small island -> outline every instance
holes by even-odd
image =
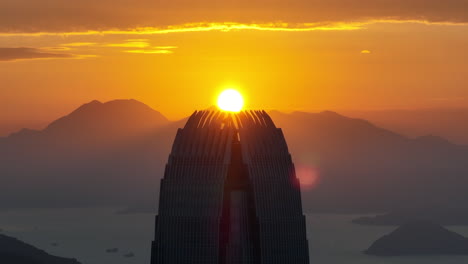
[[[468,239],[437,224],[427,221],[413,221],[399,227],[394,231],[389,234],[384,236],[373,243],[364,253],[369,255],[384,256],[426,255],[468,255]]]
[[[53,256],[49,254],[44,251],[23,242],[15,238],[4,235],[0,235],[0,263],[11,264],[80,264],[76,259],[59,257]]]
[[[105,252],[110,253],[116,253],[120,250],[117,248],[110,248],[105,250],[107,251]]]
[[[452,225],[468,225],[468,209],[464,208],[414,208],[410,209],[402,209],[383,214],[372,216],[365,216],[352,220],[353,223],[362,225],[383,226],[398,226],[412,221],[416,221],[420,219],[426,219],[440,224],[445,226]]]
[[[132,252],[130,252],[128,253],[123,255],[123,257],[127,258],[131,258],[135,256],[136,255]]]

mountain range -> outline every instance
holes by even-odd
[[[342,114],[365,119],[383,128],[389,129],[410,137],[416,137],[422,135],[431,134],[440,136],[454,143],[468,145],[468,108],[433,108],[389,110],[377,110],[357,111],[345,110]]]
[[[186,120],[170,121],[161,114],[142,103],[134,100],[116,100],[104,103],[95,101],[85,104],[69,114],[51,123],[44,130],[32,130],[24,129],[5,138],[0,138],[0,207],[35,207],[116,206],[140,206],[157,204],[159,185],[177,128],[184,126]],[[288,143],[299,177],[304,184],[302,188],[303,204],[306,211],[327,212],[382,212],[404,208],[429,207],[461,207],[468,202],[468,165],[468,147],[454,144],[440,137],[430,136],[410,138],[379,127],[365,120],[347,117],[334,112],[306,113],[301,112],[285,113],[271,110],[270,115],[278,127],[282,128]]]

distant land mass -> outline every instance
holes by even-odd
[[[117,206],[130,208],[119,212],[124,213],[154,211],[157,204],[159,185],[176,131],[185,124],[186,119],[170,121],[157,111],[136,100],[116,100],[104,103],[93,101],[83,105],[71,113],[51,123],[44,130],[31,130],[25,129],[0,140],[0,185],[4,187],[0,195],[0,208],[37,207]],[[468,165],[468,147],[454,144],[442,138],[433,136],[410,138],[379,127],[365,120],[346,117],[334,112],[309,113],[295,112],[288,114],[272,110],[270,114],[277,126],[284,131],[300,180],[307,182],[301,170],[313,170],[315,178],[312,185],[304,185],[302,189],[304,209],[309,212],[360,213],[396,211],[403,208],[452,207],[463,207],[468,201]]]
[[[416,208],[414,209],[410,209],[400,210],[380,215],[360,217],[351,221],[354,223],[363,225],[386,226],[392,226],[401,225],[408,222],[423,219],[438,223],[445,226],[450,225],[468,225],[468,209],[464,208]]]
[[[297,169],[306,166],[315,167],[318,174],[318,183],[316,187],[303,192],[305,210],[329,212],[336,210],[340,212],[358,213],[390,211],[403,208],[460,207],[464,206],[468,200],[468,195],[464,190],[468,183],[468,147],[453,144],[439,137],[421,137],[413,139],[376,126],[365,120],[346,117],[333,112],[324,112],[315,114],[296,112],[288,114],[273,111],[271,115],[277,126],[282,128],[288,142]]]
[[[439,225],[426,221],[415,221],[404,224],[389,234],[384,236],[373,243],[364,253],[369,255],[386,256],[424,255],[468,255],[468,239],[454,232],[450,231]]]
[[[49,254],[44,251],[23,242],[15,238],[0,234],[0,263],[5,264],[80,264],[76,259],[59,257],[53,256]]]
[[[444,138],[454,143],[468,145],[468,107],[463,108],[438,108],[416,109],[400,109],[357,111],[344,111],[343,113],[347,115],[368,120],[373,123],[379,126],[399,133],[406,136],[413,137],[417,137],[423,135],[436,135]]]
[[[346,116],[367,120],[378,126],[412,138],[428,135],[438,136],[457,144],[468,145],[468,107],[463,108],[431,108],[409,109],[366,110],[339,110],[338,112]],[[26,127],[32,129],[39,130],[47,126],[48,122],[42,117],[38,120],[32,120],[28,119],[18,120],[4,120],[0,121],[0,137],[4,137],[19,130]]]

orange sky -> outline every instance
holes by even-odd
[[[129,9],[125,9],[126,0],[94,4],[90,1],[72,1],[66,6],[55,0],[43,0],[50,5],[36,6],[38,1],[24,0],[0,0],[0,124],[27,123],[44,120],[49,121],[69,112],[81,104],[95,99],[105,101],[120,98],[133,98],[146,103],[172,119],[181,118],[188,115],[195,109],[205,108],[214,103],[216,94],[226,87],[235,87],[242,91],[246,98],[247,108],[312,111],[323,110],[407,109],[441,107],[468,107],[468,20],[460,9],[465,6],[464,1],[449,0],[442,6],[440,2],[402,1],[393,1],[393,5],[386,5],[387,1],[361,1],[358,7],[350,6],[350,0],[311,1],[315,6],[299,0],[294,0],[291,7],[275,0],[269,8],[262,8],[261,1],[251,7],[245,0],[218,6],[207,0],[198,6],[191,6],[190,1],[167,2],[163,7],[155,7],[148,1],[139,1]],[[168,11],[158,21],[152,21],[152,14]],[[29,12],[26,3],[44,11],[35,13]],[[74,5],[79,5],[77,13],[66,15]],[[106,12],[105,4],[115,5]],[[177,18],[167,15],[170,10]]]

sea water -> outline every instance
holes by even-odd
[[[120,208],[87,208],[83,209],[28,209],[4,211],[0,211],[0,228],[4,234],[15,237],[46,251],[51,254],[59,256],[77,258],[82,264],[149,264],[150,258],[150,246],[153,238],[154,222],[154,214],[115,214]],[[395,229],[397,227],[386,227],[364,226],[353,224],[349,221],[361,215],[307,214],[307,228],[309,243],[311,263],[324,264],[457,264],[468,263],[468,256],[441,256],[379,257],[363,255],[362,251],[369,247],[372,242]],[[450,229],[468,237],[468,227],[461,227],[455,226]],[[119,252],[109,253],[105,249],[118,248]],[[134,257],[124,257],[129,253],[133,253]]]

